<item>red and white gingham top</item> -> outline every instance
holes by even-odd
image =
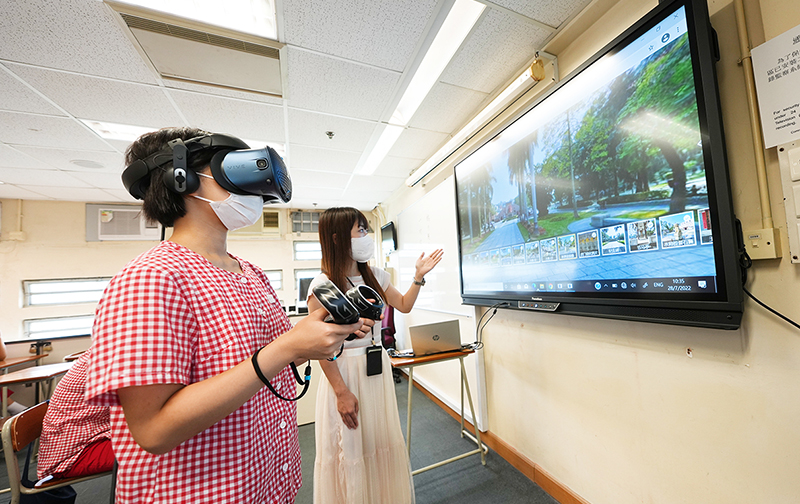
[[[116,492],[117,503],[291,503],[302,483],[295,403],[280,400],[264,388],[231,415],[162,456],[150,454],[141,449],[131,437],[115,391],[122,387],[158,384],[191,384],[227,371],[292,327],[263,271],[237,258],[244,274],[237,274],[215,267],[200,255],[176,243],[165,241],[132,261],[112,279],[98,306],[93,332],[93,353],[88,372],[86,398],[91,404],[111,406],[112,444],[119,465]],[[285,397],[293,397],[297,390],[291,370],[287,367],[270,382]]]
[[[59,382],[50,400],[48,409],[44,419],[37,462],[37,474],[39,479],[52,474],[66,471],[71,468],[83,450],[94,441],[111,438],[108,407],[89,405],[84,401],[86,377],[86,372],[91,354],[90,350],[81,355],[66,374]]]

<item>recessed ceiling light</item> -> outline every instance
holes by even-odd
[[[85,168],[100,169],[105,166],[95,161],[90,160],[78,159],[74,160],[70,160],[70,163]]]

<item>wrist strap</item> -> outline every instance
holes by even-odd
[[[258,355],[264,347],[262,346],[254,353],[251,359],[255,372],[259,378],[275,396],[285,401],[296,401],[303,397],[307,391],[310,384],[311,364],[309,360],[305,369],[303,378],[301,378],[294,363],[290,364],[295,375],[295,378],[299,384],[303,384],[303,389],[299,395],[291,399],[281,396],[274,388],[261,370],[257,360]]]
[[[269,381],[262,372],[258,363],[257,358],[260,352],[265,346],[261,346],[252,356],[251,361],[253,365],[255,371],[259,379],[272,390],[272,387]]]

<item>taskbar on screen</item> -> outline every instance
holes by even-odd
[[[716,278],[712,276],[700,276],[698,277],[682,277],[627,279],[605,279],[573,281],[569,280],[557,281],[517,282],[506,282],[502,284],[502,291],[541,293],[554,292],[629,292],[646,293],[650,292],[701,293],[716,293]]]

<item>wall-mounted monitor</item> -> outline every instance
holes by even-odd
[[[659,5],[520,114],[500,132],[459,163],[455,169],[462,298],[467,304],[504,306],[561,313],[721,328],[739,328],[742,312],[742,296],[737,243],[715,69],[718,48],[704,0],[677,0]]]
[[[390,222],[381,227],[381,250],[384,255],[394,252],[397,248],[397,240],[396,229],[393,222]]]

